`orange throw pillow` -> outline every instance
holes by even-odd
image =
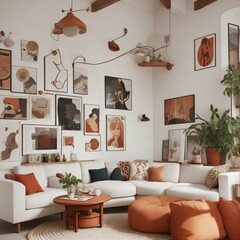
[[[26,195],[30,195],[34,193],[41,192],[43,192],[43,190],[37,180],[33,172],[29,174],[24,174],[26,175],[20,174],[15,174],[17,181],[18,181],[25,185],[26,189]]]
[[[229,240],[239,240],[240,236],[240,203],[236,200],[229,201],[222,198],[220,198],[219,203],[219,209],[223,219],[224,224]]]
[[[171,215],[171,222],[170,227],[172,236],[176,240],[197,240],[195,239],[207,240],[222,239],[226,237],[226,233],[224,227],[222,218],[218,208],[218,203],[216,202],[201,200],[194,200],[192,201],[188,201],[172,202],[170,203]]]
[[[163,166],[159,167],[150,167],[148,171],[148,180],[150,181],[161,182],[165,182],[164,174],[165,170],[165,167]]]

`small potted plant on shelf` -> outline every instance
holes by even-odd
[[[83,180],[79,179],[75,176],[70,173],[65,172],[65,176],[64,174],[59,173],[56,175],[59,179],[59,183],[63,184],[63,188],[66,189],[67,189],[67,194],[70,199],[74,198],[75,192],[76,186],[77,188],[78,183],[83,182],[81,181]]]
[[[212,104],[210,107],[211,115],[209,120],[204,119],[197,114],[196,115],[196,120],[200,120],[201,122],[193,124],[185,130],[187,135],[198,135],[198,144],[203,148],[201,149],[205,148],[206,155],[208,164],[211,165],[219,165],[225,163],[226,157],[230,157],[233,154],[235,146],[235,141],[240,131],[240,117],[234,118],[229,116],[230,110],[227,110],[220,116],[217,108],[214,108]]]

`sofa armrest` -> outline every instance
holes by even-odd
[[[228,200],[233,200],[234,198],[234,184],[239,184],[240,182],[240,172],[226,172],[228,173],[223,173],[219,174],[218,178],[219,186],[219,196]]]
[[[24,220],[25,212],[25,202],[26,190],[24,185],[16,181],[4,179],[0,179],[0,194],[1,198],[0,203],[0,219],[14,224],[17,223],[21,222]]]

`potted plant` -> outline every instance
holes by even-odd
[[[230,110],[227,110],[220,116],[218,112],[218,109],[213,107],[213,105],[210,106],[211,115],[209,120],[204,119],[197,114],[196,115],[196,120],[200,120],[202,122],[193,124],[188,128],[185,131],[187,135],[198,135],[198,144],[203,148],[205,148],[207,160],[209,165],[219,165],[224,163],[224,158],[225,160],[227,155],[229,158],[234,151],[235,145],[235,139],[240,129],[240,119],[231,117],[229,115]]]
[[[56,177],[60,178],[59,181],[59,183],[63,184],[63,188],[66,189],[67,189],[67,193],[69,198],[71,199],[74,198],[75,190],[76,186],[77,188],[78,183],[82,182],[82,180],[77,178],[77,177],[73,175],[70,173],[65,172],[65,175],[61,174],[61,173],[56,175],[58,176]]]
[[[240,107],[240,69],[237,68],[233,65],[229,65],[227,72],[224,76],[224,77],[221,81],[221,83],[225,88],[223,92],[223,94],[229,96],[227,97],[235,96],[236,98],[236,107]]]

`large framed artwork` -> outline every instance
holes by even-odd
[[[25,120],[29,118],[29,110],[28,108],[29,104],[28,97],[8,96],[2,96],[4,95],[0,96],[0,118],[3,119],[21,120]]]
[[[20,123],[16,121],[9,121],[5,120],[7,121],[2,121],[0,125],[1,138],[0,145],[0,150],[1,153],[0,158],[0,163],[5,162],[19,162],[20,160]]]
[[[56,125],[61,126],[62,130],[82,130],[81,126],[82,124],[81,120],[82,112],[82,98],[80,97],[58,95],[57,95],[56,96]]]
[[[0,90],[9,90],[11,89],[11,85],[12,67],[12,52],[9,50],[4,49],[0,49]]]
[[[125,116],[115,115],[107,115],[106,118],[106,141],[107,139],[106,146],[106,150],[109,151],[121,151],[126,150],[126,141],[125,137],[126,133],[126,118]]]
[[[99,105],[89,104],[84,104],[84,134],[87,135],[98,135],[100,132],[99,125],[100,127],[100,107]]]
[[[175,124],[186,123],[195,122],[195,95],[188,95],[186,96],[178,97],[164,100],[164,115],[165,125]]]
[[[33,94],[37,94],[37,70],[36,68],[19,66],[12,66],[12,78],[11,91],[13,92],[22,93]]]
[[[114,109],[128,110],[132,110],[132,81],[128,79],[121,78],[115,77],[105,76],[105,108]]]
[[[77,67],[76,64],[74,64],[73,69],[73,93],[76,94],[88,95],[88,71],[85,69]]]
[[[28,154],[53,153],[61,153],[61,127],[57,126],[43,125],[31,125],[23,124],[22,127],[22,154],[24,155]]]
[[[49,54],[44,57],[44,88],[46,91],[63,92],[67,93],[68,91],[68,71],[64,66],[62,60],[61,54],[59,49],[53,51]]]
[[[85,139],[85,152],[93,152],[100,151],[101,149],[101,137],[100,135],[98,136],[86,136]]]
[[[208,35],[195,39],[194,42],[194,69],[195,71],[213,67],[217,66],[216,65],[216,33]]]
[[[239,56],[239,26],[235,24],[229,23],[228,24],[228,51],[229,65],[233,65],[237,68],[238,68]]]
[[[35,120],[43,122],[47,122],[53,124],[54,124],[55,111],[52,110],[55,108],[55,99],[53,95],[43,95],[41,96],[31,96],[30,99],[30,118],[31,120]]]
[[[169,153],[168,160],[171,161],[175,161],[184,160],[185,142],[186,138],[186,134],[184,133],[184,129],[171,129],[173,130],[169,130]]]

